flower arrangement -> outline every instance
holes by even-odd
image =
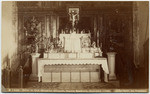
[[[39,31],[39,26],[40,22],[38,20],[37,21],[33,15],[32,19],[30,19],[25,22],[25,26],[24,27],[26,40],[24,41],[26,41],[25,44],[27,46],[27,50],[28,48],[30,52],[38,52],[38,45],[40,41],[40,36],[41,38]]]

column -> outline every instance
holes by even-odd
[[[30,77],[30,79],[35,80],[37,79],[38,70],[37,63],[38,65],[37,59],[39,58],[40,54],[38,53],[33,53],[31,54],[32,58],[32,73]]]
[[[107,54],[108,58],[108,62],[109,72],[109,80],[116,80],[115,67],[115,58],[116,52],[108,52]]]

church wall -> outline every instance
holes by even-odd
[[[19,63],[19,56],[17,48],[18,50],[18,24],[17,20],[18,22],[17,11],[16,2],[2,2],[2,33],[1,37],[2,41],[2,66],[1,68],[3,69],[7,67],[5,66],[9,66],[12,69],[10,70],[14,70],[18,67]]]
[[[18,23],[18,10],[16,6],[16,2],[10,2],[12,1],[7,2],[3,1],[2,4],[2,28],[1,37],[2,41],[1,46],[2,47],[1,50],[2,61],[1,63],[2,83],[2,87],[5,87],[9,85],[5,83],[10,83],[5,80],[10,78],[8,77],[11,77],[11,82],[10,82],[12,84],[17,82],[16,78],[17,76],[16,77],[18,67],[20,64],[20,54],[18,50],[19,46],[18,38],[19,33],[17,32],[19,32]],[[6,67],[7,65],[11,72],[11,74],[9,75],[7,75],[5,69],[6,71]]]
[[[138,14],[139,24],[139,39],[140,37],[139,43],[140,57],[140,65],[143,65],[144,57],[144,44],[149,38],[149,6],[148,2],[141,2],[143,3],[139,3],[139,11],[138,12],[139,16]]]
[[[145,65],[144,62],[145,64],[144,59],[144,47],[143,47],[145,42],[148,40],[149,40],[149,21],[148,23],[149,19],[149,7],[148,9],[149,5],[148,2],[135,2],[133,8],[133,41],[134,47],[133,45],[134,49],[134,61],[135,65],[137,65],[141,66],[141,67]]]

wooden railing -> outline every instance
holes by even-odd
[[[7,67],[2,70],[2,85],[6,88],[13,88],[14,86],[16,87],[23,88],[25,84],[23,83],[26,83],[28,80],[32,70],[31,67],[31,65],[32,61],[31,63],[31,58],[29,57],[30,55],[26,53],[26,51],[22,52],[18,54],[17,53],[17,58],[19,58],[16,63],[19,62],[19,65],[16,66],[18,66],[17,69],[13,70],[10,68],[9,64],[7,64]],[[5,61],[9,63],[11,62],[7,61]],[[15,82],[13,81],[16,80]]]
[[[11,81],[10,77],[11,79],[10,75],[11,77],[11,72],[9,67],[7,65],[6,70],[5,68],[2,72],[3,79],[2,77],[3,80],[1,81],[4,83],[2,83],[5,88],[10,88],[11,86]]]

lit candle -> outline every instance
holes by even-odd
[[[27,29],[26,31],[26,37],[27,35]]]

